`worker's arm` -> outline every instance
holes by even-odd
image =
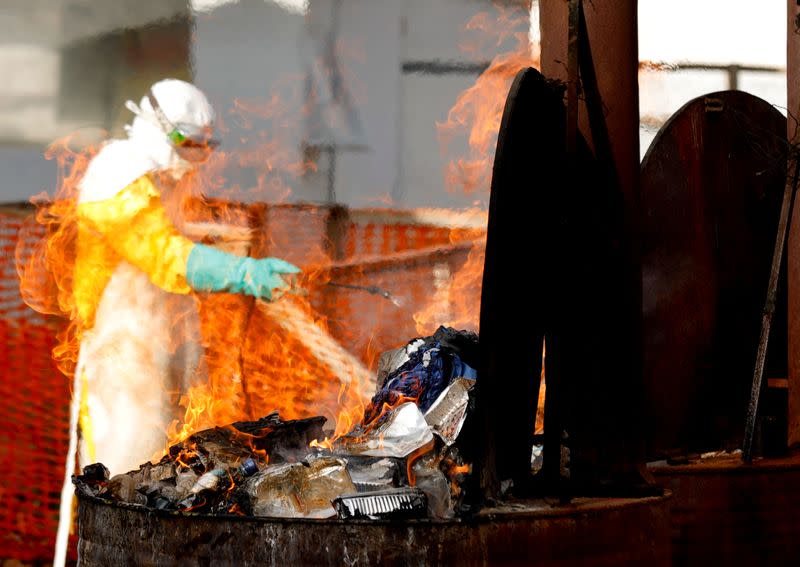
[[[160,199],[160,195],[149,176],[143,175],[110,198],[97,201],[85,202],[78,205],[79,218],[90,229],[102,235],[104,239],[121,257],[147,274],[152,283],[167,291],[175,293],[189,293],[191,289],[186,280],[186,264],[194,243],[180,234],[168,218]]]
[[[111,198],[79,204],[79,216],[94,230],[102,234],[106,240],[121,257],[146,273],[153,283],[164,290],[176,293],[187,293],[194,289],[200,291],[223,291],[270,299],[272,290],[285,286],[279,274],[296,273],[299,269],[283,260],[272,258],[259,259],[245,258],[225,253],[203,245],[197,245],[180,234],[168,218],[160,199],[160,195],[149,176],[144,175]]]

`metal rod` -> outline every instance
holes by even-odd
[[[731,65],[697,62],[671,63],[655,61],[640,61],[639,68],[643,70],[652,69],[657,71],[670,72],[685,70],[720,71],[731,72],[732,68],[736,71],[767,73],[785,73],[786,67],[753,65]]]
[[[739,86],[738,76],[741,69],[738,65],[729,65],[726,69],[728,80],[728,90],[738,90]]]
[[[743,460],[748,463],[752,463],[752,447],[762,382],[763,372],[771,324],[775,308],[778,281],[784,248],[788,230],[789,220],[795,199],[800,171],[795,157],[790,155],[790,172],[787,179],[782,205],[765,305],[763,309],[761,331],[755,366],[743,444]]]
[[[332,287],[336,287],[362,291],[385,298],[386,299],[399,306],[401,303],[400,299],[394,296],[388,291],[376,286],[367,286],[341,283],[330,281],[325,284]]]
[[[479,75],[489,68],[491,62],[487,61],[478,62],[437,60],[410,60],[401,62],[401,71],[405,74],[411,74],[446,75],[450,74],[465,75]]]

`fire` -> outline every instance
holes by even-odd
[[[176,464],[184,469],[192,469],[192,463],[197,457],[196,444],[192,444],[188,447],[183,448],[175,458]]]
[[[478,58],[487,47],[496,48],[512,37],[517,42],[514,51],[497,55],[472,86],[462,92],[449,112],[445,123],[436,123],[443,155],[456,139],[467,136],[469,153],[448,163],[445,169],[445,186],[451,191],[479,195],[485,203],[488,199],[491,181],[495,147],[508,91],[517,73],[527,67],[540,67],[539,47],[530,43],[529,32],[530,2],[521,7],[496,6],[497,13],[493,16],[488,13],[477,14],[464,28],[472,35],[471,40],[462,46],[462,51]],[[476,239],[463,265],[454,273],[443,274],[430,301],[414,315],[417,331],[421,335],[430,334],[441,324],[458,328],[477,330],[479,326],[479,309],[485,253],[485,239]],[[542,354],[541,389],[536,419],[535,433],[543,432],[545,389],[544,344]]]
[[[485,239],[475,240],[474,245],[468,253],[466,261],[459,270],[452,274],[447,271],[435,283],[435,291],[425,307],[413,315],[417,331],[421,335],[430,335],[441,325],[449,326],[458,329],[466,329],[477,330],[479,319],[479,308],[485,252]]]
[[[462,51],[475,54],[480,51],[488,40],[494,39],[494,47],[501,46],[509,36],[515,38],[517,45],[513,51],[495,56],[486,70],[479,76],[474,85],[462,92],[449,112],[445,123],[436,123],[443,154],[455,139],[466,134],[469,146],[469,154],[452,161],[447,165],[445,173],[445,184],[448,190],[468,193],[479,192],[487,197],[490,185],[495,146],[508,91],[514,77],[523,68],[539,66],[540,60],[534,53],[529,41],[530,4],[520,7],[496,6],[498,13],[493,19],[488,13],[477,14],[466,26],[472,40],[461,46]]]
[[[288,209],[268,209],[269,223],[260,227],[260,242],[247,233],[237,242],[227,242],[228,251],[256,256],[275,255],[301,266],[304,273],[291,292],[274,303],[267,305],[249,298],[220,294],[205,295],[199,303],[208,379],[194,384],[180,397],[179,404],[184,409],[182,419],[174,421],[168,433],[168,444],[184,439],[195,431],[244,419],[253,419],[277,409],[284,420],[323,414],[334,420],[343,407],[352,408],[363,402],[366,377],[362,363],[326,342],[330,334],[327,320],[311,306],[310,296],[330,279],[325,270],[330,260],[322,242],[315,245],[299,236],[306,233],[309,219]],[[187,179],[180,205],[193,223],[224,222],[246,227],[252,224],[252,211],[237,210],[230,200],[233,195],[256,195],[261,202],[280,203],[292,195],[292,186],[300,177],[316,172],[317,164],[307,155],[293,153],[292,135],[303,128],[302,121],[310,114],[309,101],[297,111],[293,110],[303,98],[303,77],[287,77],[278,83],[266,101],[236,99],[226,117],[249,132],[241,147],[229,153],[217,153],[194,179]],[[226,171],[232,168],[254,168],[259,171],[255,185],[247,189],[226,187]],[[197,194],[223,196],[217,202],[199,201]],[[320,213],[311,222],[324,223]]]
[[[57,160],[58,170],[58,189],[53,200],[49,200],[46,194],[35,197],[32,202],[39,204],[35,216],[29,219],[20,231],[16,253],[16,262],[20,283],[20,290],[23,300],[35,310],[45,314],[63,318],[69,322],[58,333],[59,344],[54,348],[53,356],[60,370],[70,377],[74,372],[84,325],[77,315],[77,308],[72,292],[72,268],[74,264],[77,235],[77,186],[97,148],[90,147],[78,152],[72,148],[75,137],[69,136],[54,143],[45,151],[45,158]],[[39,237],[43,226],[46,238]],[[65,266],[53,271],[52,266]]]
[[[546,382],[545,378],[546,374],[546,342],[543,340],[542,347],[542,358],[540,376],[540,389],[537,406],[535,421],[535,425],[534,434],[542,434],[544,431],[544,409],[546,394]]]
[[[332,450],[336,441],[347,435],[349,441],[361,442],[371,432],[382,425],[387,417],[398,407],[406,403],[416,403],[422,390],[418,388],[417,395],[408,395],[397,392],[391,392],[388,399],[377,404],[373,401],[365,403],[344,404],[337,417],[335,430],[330,438],[326,436],[322,441],[315,440],[310,443],[311,447],[323,448]]]
[[[337,352],[336,365],[325,364],[321,354],[312,350],[316,345],[302,341],[315,333],[307,327],[314,327],[320,335],[324,335],[327,322],[316,314],[305,299],[293,295],[268,306],[249,301],[251,306],[239,311],[241,318],[236,326],[222,327],[208,324],[209,320],[229,308],[206,299],[204,325],[210,335],[221,339],[217,346],[208,345],[209,380],[191,388],[180,403],[187,408],[182,425],[178,428],[176,423],[170,433],[171,442],[181,439],[200,429],[264,415],[277,408],[283,419],[294,419],[319,414],[335,417],[341,407],[357,407],[364,397],[367,375],[360,363]],[[248,301],[224,296],[219,301]],[[232,360],[229,348],[240,355]]]
[[[508,91],[515,76],[523,68],[539,66],[539,57],[529,40],[530,2],[522,6],[512,7],[496,5],[497,13],[493,16],[488,13],[477,14],[465,27],[471,38],[461,48],[463,52],[478,58],[486,48],[496,48],[512,37],[517,42],[514,51],[497,55],[486,70],[478,77],[474,84],[459,95],[445,122],[436,123],[443,155],[455,139],[467,137],[469,148],[468,155],[450,161],[445,169],[445,186],[449,191],[478,194],[486,202],[489,194],[496,141]],[[478,328],[480,294],[485,254],[485,240],[476,240],[463,266],[454,273],[444,274],[430,302],[414,315],[418,334],[431,334],[440,324],[474,330]]]
[[[160,385],[173,405],[174,420],[165,435],[165,448],[199,430],[263,416],[278,408],[284,420],[323,414],[334,420],[342,407],[355,408],[365,400],[366,366],[330,338],[327,320],[312,307],[310,297],[329,279],[326,270],[330,262],[323,238],[314,246],[300,236],[309,223],[308,216],[284,214],[290,209],[269,210],[270,224],[259,224],[260,234],[250,230],[255,209],[237,204],[236,199],[251,194],[276,205],[291,195],[291,186],[301,176],[314,171],[316,165],[305,156],[287,150],[293,147],[286,136],[302,128],[303,112],[291,112],[290,99],[303,93],[301,79],[290,89],[285,84],[264,102],[236,100],[228,113],[221,112],[220,129],[226,130],[226,121],[234,121],[243,128],[255,128],[256,120],[268,120],[271,127],[255,131],[238,149],[217,151],[200,169],[178,180],[160,179],[162,201],[172,222],[188,236],[240,255],[278,256],[303,267],[304,273],[293,289],[271,305],[228,294],[198,295],[193,312],[169,311],[170,326],[162,335],[141,340],[166,341],[169,352],[204,351],[202,363],[188,383]],[[67,323],[53,354],[66,376],[74,375],[81,339],[91,322],[82,320],[73,295],[76,257],[78,185],[98,147],[74,151],[68,138],[51,147],[46,155],[59,161],[59,178],[54,197],[41,197],[37,213],[21,236],[17,259],[22,297],[35,310],[60,317]],[[258,169],[254,187],[228,187],[227,174],[242,167]],[[188,321],[199,316],[201,336],[186,331]],[[94,282],[108,281],[109,273],[92,272]],[[94,302],[99,301],[103,285],[89,285],[96,295]],[[320,212],[317,223],[323,227],[325,220]]]
[[[173,406],[174,420],[165,435],[165,446],[175,445],[198,430],[262,416],[277,409],[284,420],[322,414],[336,426],[331,438],[318,442],[325,447],[360,423],[375,426],[388,411],[414,398],[402,397],[378,408],[366,403],[372,379],[368,370],[378,353],[368,353],[365,363],[330,342],[329,321],[313,308],[310,296],[329,280],[330,255],[322,242],[312,246],[304,236],[311,225],[324,226],[325,218],[318,212],[297,213],[273,205],[287,201],[298,178],[317,172],[313,154],[293,152],[293,136],[312,109],[295,103],[303,99],[303,77],[288,77],[264,101],[237,99],[219,116],[222,131],[234,124],[247,132],[238,148],[218,150],[203,167],[178,181],[168,181],[163,200],[171,220],[188,236],[241,255],[279,256],[304,268],[292,291],[270,305],[227,294],[198,295],[194,313],[170,311],[170,352],[203,348],[202,364],[188,383],[162,385]],[[21,234],[20,243],[38,240],[33,255],[17,254],[23,299],[35,310],[62,317],[66,323],[53,354],[64,374],[73,376],[81,339],[90,322],[80,318],[72,291],[77,233],[77,187],[98,147],[74,151],[68,138],[48,149],[47,156],[59,160],[59,180],[54,196],[40,205],[27,233]],[[474,84],[458,97],[445,122],[436,125],[444,151],[457,136],[467,135],[470,153],[447,164],[445,184],[448,189],[476,195],[479,205],[488,195],[494,147],[508,87],[518,70],[538,63],[528,43],[528,10],[498,7],[498,15],[480,14],[466,25],[467,33],[479,38],[463,48],[477,56],[488,37],[498,45],[511,36],[519,42],[515,51],[496,56]],[[438,267],[437,287],[429,303],[413,315],[419,335],[432,333],[440,324],[476,330],[485,242],[478,237],[462,266],[452,273],[447,266]],[[256,210],[235,203],[252,196],[272,204],[262,211],[270,222],[253,223]],[[229,186],[230,173],[245,168],[255,171],[255,181],[249,187]],[[485,232],[479,228],[471,231],[452,231],[451,242],[458,243]],[[199,315],[201,336],[182,331],[186,322]],[[33,239],[43,226],[47,234],[45,239]],[[210,226],[223,227],[217,235],[208,234]],[[254,223],[263,232],[255,238]],[[110,274],[94,274],[99,280]]]
[[[472,469],[472,464],[464,464],[462,465],[453,465],[448,471],[450,475],[454,476],[458,474],[467,474],[471,473]]]
[[[454,496],[458,496],[462,491],[458,477],[461,475],[468,475],[472,473],[473,468],[471,463],[459,464],[451,459],[447,458],[444,459],[442,468],[450,482],[451,494]]]

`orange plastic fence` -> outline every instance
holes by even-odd
[[[51,559],[58,520],[58,509],[68,443],[68,429],[70,386],[68,380],[55,367],[50,354],[55,342],[55,335],[58,323],[40,316],[28,308],[20,297],[14,259],[18,231],[23,220],[19,215],[0,215],[0,472],[0,558],[27,561],[45,561]]]

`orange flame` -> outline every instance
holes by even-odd
[[[166,433],[165,446],[173,445],[199,430],[265,415],[278,408],[284,420],[322,414],[335,418],[341,407],[354,408],[363,402],[366,367],[331,339],[326,319],[314,310],[308,297],[296,292],[267,306],[255,304],[252,299],[225,294],[198,295],[202,337],[188,335],[179,329],[190,313],[169,313],[173,325],[170,350],[204,347],[203,364],[193,383],[172,385],[166,393],[174,402],[176,418]],[[189,237],[240,255],[279,256],[305,268],[298,289],[309,295],[330,279],[325,270],[330,261],[324,237],[314,246],[303,235],[310,227],[323,236],[327,210],[240,205],[231,201],[229,196],[257,195],[274,203],[287,199],[293,182],[316,167],[307,157],[291,154],[286,136],[300,128],[303,115],[289,111],[287,99],[302,92],[299,88],[286,88],[262,102],[237,100],[226,117],[245,128],[255,126],[254,118],[271,120],[274,127],[263,129],[243,142],[243,148],[217,152],[199,169],[177,181],[164,180],[162,200],[173,223]],[[76,204],[79,184],[97,148],[73,151],[68,138],[49,149],[47,156],[59,160],[59,177],[54,199],[39,199],[37,214],[20,236],[17,263],[23,299],[35,310],[63,318],[68,323],[53,354],[64,374],[73,375],[86,323],[79,318],[72,291],[77,239]],[[226,187],[227,172],[242,166],[258,169],[256,184],[251,188]]]
[[[169,392],[176,404],[176,418],[167,433],[167,445],[175,444],[201,429],[265,415],[277,408],[285,420],[323,414],[336,421],[332,440],[348,432],[368,415],[376,414],[368,423],[377,423],[390,407],[372,408],[365,403],[368,379],[364,363],[331,345],[328,322],[302,293],[293,293],[267,306],[246,298],[224,294],[198,297],[202,338],[182,336],[170,346],[175,351],[198,339],[204,349],[203,370],[191,384],[180,384]],[[299,129],[307,108],[295,113],[291,105],[302,96],[301,81],[294,77],[281,84],[265,101],[237,99],[227,113],[220,113],[223,130],[229,120],[250,133],[242,139],[242,147],[215,153],[201,169],[174,184],[164,201],[177,226],[196,239],[244,256],[278,255],[305,269],[297,290],[316,290],[330,278],[326,269],[332,260],[324,242],[309,246],[309,229],[324,233],[325,211],[320,209],[240,206],[231,201],[255,197],[275,203],[287,200],[298,177],[315,173],[316,165],[308,155],[296,156],[289,136]],[[73,374],[85,322],[79,320],[71,291],[75,257],[75,208],[77,187],[96,148],[74,152],[66,140],[47,151],[59,161],[59,178],[54,200],[38,209],[30,235],[44,226],[47,234],[29,258],[17,251],[23,297],[35,310],[63,317],[68,323],[53,354],[65,374]],[[443,148],[458,135],[467,134],[470,153],[447,166],[447,188],[488,195],[492,156],[508,86],[518,70],[536,64],[520,26],[528,21],[527,13],[499,7],[499,16],[478,15],[467,26],[467,31],[502,42],[510,33],[521,42],[516,51],[495,57],[488,69],[459,97],[445,122],[437,125]],[[444,273],[429,305],[414,316],[419,333],[428,334],[441,324],[477,329],[484,242],[478,240],[462,267],[454,273]],[[227,172],[244,167],[257,170],[252,187],[228,187]],[[452,231],[452,243],[476,236]],[[209,233],[211,224],[225,227],[219,235]],[[269,120],[271,127],[256,126],[257,121]],[[176,326],[187,314],[175,313]],[[318,444],[327,447],[332,441],[326,438]],[[258,228],[258,238],[252,238],[252,227]]]
[[[445,122],[437,124],[443,154],[456,138],[467,136],[469,148],[468,154],[450,162],[445,168],[445,184],[448,190],[469,193],[478,192],[485,200],[489,193],[496,142],[508,91],[517,73],[526,67],[539,67],[539,59],[529,43],[530,3],[520,7],[496,6],[497,14],[482,13],[475,16],[465,27],[472,39],[460,48],[477,58],[486,47],[495,49],[509,38],[515,38],[517,45],[513,51],[496,56],[474,84],[459,95]],[[414,315],[418,334],[430,334],[441,324],[477,331],[485,249],[485,240],[476,240],[466,262],[453,274],[444,274],[433,296],[426,306]]]
[[[462,92],[449,112],[446,122],[436,123],[443,154],[455,138],[466,134],[469,146],[468,155],[449,162],[445,172],[445,184],[448,190],[469,193],[478,191],[488,196],[495,146],[508,91],[515,76],[521,69],[540,66],[539,58],[534,56],[528,37],[530,7],[529,3],[524,7],[509,7],[497,5],[498,14],[493,18],[487,13],[478,14],[466,25],[466,30],[472,32],[473,40],[462,46],[462,52],[478,53],[489,39],[495,38],[493,48],[502,45],[508,37],[513,37],[518,43],[513,51],[495,56],[486,70],[479,76],[474,85]]]
[[[223,294],[203,296],[200,308],[208,380],[194,385],[179,398],[185,414],[169,428],[169,444],[185,438],[196,430],[262,416],[276,409],[284,420],[322,414],[333,420],[343,407],[352,408],[362,403],[366,378],[360,362],[343,352],[333,352],[327,320],[313,308],[309,297],[301,292],[280,299],[286,308],[268,310],[251,299]],[[313,293],[330,279],[325,270],[331,259],[325,243],[317,236],[324,233],[327,210],[298,207],[234,207],[228,200],[200,201],[194,195],[232,195],[223,189],[226,168],[248,167],[260,170],[255,186],[249,189],[234,188],[235,195],[255,195],[274,204],[284,201],[292,194],[292,184],[301,177],[315,172],[317,167],[309,155],[294,155],[291,136],[302,127],[301,120],[311,111],[308,100],[299,113],[291,110],[303,96],[302,77],[289,77],[278,84],[266,101],[236,99],[227,116],[245,130],[256,129],[256,121],[268,121],[269,127],[255,130],[234,153],[214,155],[199,176],[189,181],[193,188],[181,192],[188,197],[181,203],[193,222],[228,222],[246,229],[254,226],[253,239],[247,233],[237,242],[217,243],[235,253],[257,257],[277,255],[305,269],[297,288]],[[351,57],[358,58],[357,50],[352,49]],[[348,55],[340,45],[340,55]]]
[[[464,464],[462,465],[453,465],[448,471],[451,476],[454,476],[458,474],[469,474],[472,469],[472,464]]]
[[[58,343],[53,352],[53,356],[60,370],[67,376],[73,375],[77,363],[79,346],[85,324],[77,317],[77,308],[72,291],[72,270],[75,260],[77,233],[77,219],[76,208],[78,185],[91,159],[97,153],[97,148],[90,147],[78,152],[71,147],[75,136],[69,136],[53,143],[45,152],[46,159],[56,159],[58,167],[58,189],[52,202],[45,193],[31,199],[38,204],[36,214],[27,220],[20,230],[16,252],[16,264],[20,282],[20,292],[24,301],[36,311],[65,319],[69,323],[58,331]],[[40,237],[43,226],[45,238]]]

